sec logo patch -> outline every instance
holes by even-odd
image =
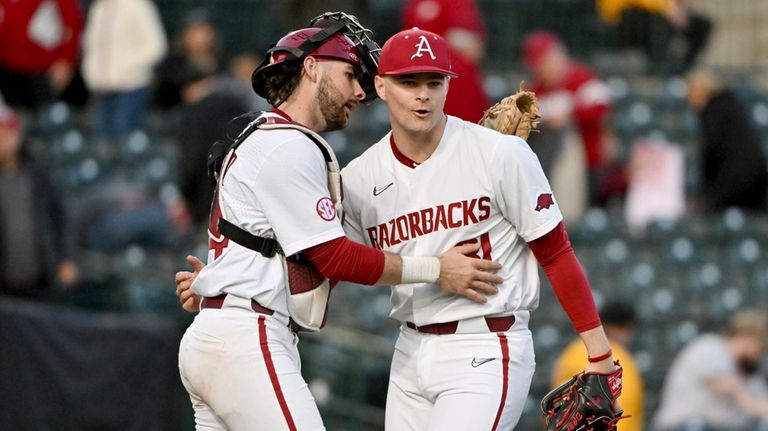
[[[319,199],[316,205],[316,210],[319,216],[323,219],[327,221],[332,221],[336,216],[336,210],[335,206],[328,196],[323,198]]]

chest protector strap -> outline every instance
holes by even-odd
[[[304,330],[317,331],[323,327],[326,321],[328,301],[332,287],[330,281],[321,274],[301,252],[286,257],[278,240],[252,234],[226,220],[222,213],[217,225],[219,234],[242,246],[257,252],[268,258],[280,255],[286,274],[286,285],[288,310],[291,318]],[[222,168],[228,165],[236,150],[255,130],[295,129],[303,133],[320,149],[326,163],[330,196],[339,214],[341,210],[341,185],[339,163],[332,148],[320,135],[305,127],[279,117],[262,117],[249,124],[232,145],[228,148],[223,144],[216,143],[211,149],[208,164],[210,176],[216,180],[217,188],[221,187],[224,174]],[[216,193],[216,198],[221,199],[220,194]]]

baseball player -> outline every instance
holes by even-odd
[[[336,26],[306,28],[285,35],[265,56],[265,60],[254,72],[254,89],[276,108],[251,123],[226,153],[218,177],[210,219],[208,264],[203,268],[195,261],[199,274],[183,302],[187,309],[197,304],[201,310],[180,343],[179,364],[181,379],[193,403],[197,430],[324,430],[320,415],[301,373],[296,332],[301,327],[300,304],[294,304],[295,286],[300,294],[318,292],[314,277],[351,281],[363,284],[436,283],[448,291],[483,303],[501,279],[493,273],[500,265],[462,255],[478,251],[478,246],[462,246],[436,257],[401,257],[347,240],[336,212],[338,184],[333,184],[333,167],[338,165],[329,146],[316,132],[344,127],[352,110],[363,100],[374,95],[365,91],[375,70],[378,47],[353,17],[338,13]]]
[[[508,430],[513,428],[521,415],[534,370],[534,352],[528,320],[539,299],[537,261],[542,265],[561,304],[585,344],[588,353],[587,370],[608,373],[615,369],[610,347],[599,320],[588,281],[570,245],[558,206],[538,161],[525,141],[443,114],[450,79],[454,78],[446,41],[436,34],[414,28],[396,34],[383,45],[374,88],[388,107],[392,131],[343,169],[345,230],[350,238],[392,253],[431,256],[458,244],[479,244],[476,258],[501,262],[499,293],[480,305],[430,284],[393,285],[391,317],[402,322],[392,361],[386,411],[386,429],[394,431]]]

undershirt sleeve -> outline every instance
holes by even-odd
[[[553,288],[555,294],[561,306],[568,316],[575,330],[580,333],[598,327],[601,323],[586,275],[573,250],[562,222],[560,222],[556,227],[546,234],[528,243],[529,247],[544,270]]]
[[[347,281],[367,285],[372,285],[381,278],[384,267],[384,253],[380,250],[368,247],[352,241],[345,237],[341,237],[307,248],[304,252],[323,276],[335,281]]]

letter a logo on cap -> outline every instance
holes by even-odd
[[[431,47],[426,36],[422,35],[419,38],[419,42],[415,46],[418,50],[411,56],[411,60],[417,57],[422,57],[424,52],[428,52],[432,60],[436,60],[436,56],[434,55]]]

